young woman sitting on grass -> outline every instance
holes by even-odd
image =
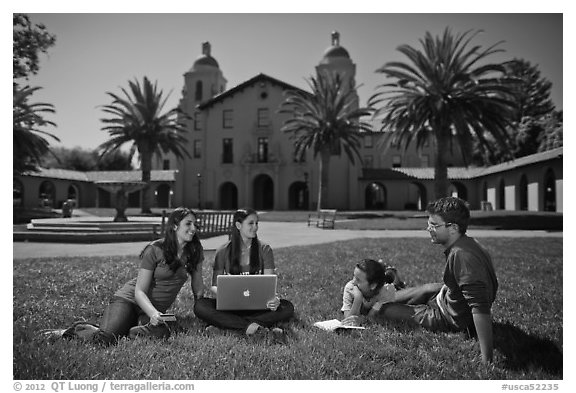
[[[257,236],[258,226],[258,219],[257,212],[252,209],[240,209],[235,212],[230,240],[221,246],[215,253],[211,291],[217,295],[217,276],[225,274],[241,275],[256,274],[276,274],[272,249],[269,245],[259,240]],[[243,332],[248,336],[260,335],[270,329],[275,338],[283,337],[284,331],[277,327],[272,328],[278,322],[288,320],[294,314],[294,306],[287,300],[275,297],[267,303],[267,310],[251,311],[222,311],[216,309],[216,298],[203,298],[195,302],[194,313],[200,319],[208,323],[207,329],[208,333],[218,328],[238,330]]]
[[[144,248],[140,255],[141,262],[138,276],[127,283],[116,292],[105,311],[99,326],[79,321],[70,328],[59,332],[64,337],[89,339],[95,342],[106,345],[115,344],[120,337],[127,336],[131,338],[138,336],[147,336],[165,338],[171,334],[168,324],[168,317],[163,315],[172,305],[189,275],[191,276],[191,285],[195,300],[203,296],[202,263],[204,258],[203,249],[196,233],[196,217],[193,211],[180,206],[172,212],[167,221],[164,238],[152,242]]]

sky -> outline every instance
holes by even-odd
[[[420,49],[419,41],[428,32],[434,35],[441,34],[446,26],[459,33],[469,30],[484,30],[472,41],[485,47],[503,41],[499,46],[505,52],[491,57],[492,61],[503,61],[515,58],[523,58],[538,66],[542,76],[552,82],[551,98],[558,109],[563,108],[563,14],[466,14],[358,13],[314,14],[292,13],[243,14],[141,13],[106,14],[100,13],[56,13],[46,14],[29,12],[32,22],[44,24],[49,32],[56,36],[56,43],[41,60],[39,74],[29,79],[30,85],[43,87],[35,96],[35,101],[52,103],[58,113],[50,117],[58,126],[48,131],[59,137],[63,146],[94,149],[109,136],[102,128],[103,106],[111,102],[107,92],[118,93],[132,80],[141,80],[145,76],[158,83],[158,87],[170,96],[166,108],[177,106],[183,86],[184,75],[200,55],[202,42],[210,42],[213,56],[218,62],[230,89],[261,72],[301,88],[307,88],[306,79],[314,74],[324,52],[331,44],[331,31],[340,32],[340,43],[349,53],[356,66],[356,80],[361,103],[365,103],[385,79],[374,71],[388,61],[406,61],[405,57],[396,48],[404,43]]]

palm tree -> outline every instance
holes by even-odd
[[[126,143],[131,144],[130,151],[130,158],[137,150],[141,162],[142,180],[146,185],[143,191],[142,204],[142,213],[150,213],[150,199],[148,191],[150,180],[153,154],[166,154],[171,152],[179,158],[190,156],[186,148],[187,139],[183,136],[186,132],[185,125],[178,121],[178,115],[187,116],[178,108],[171,109],[163,114],[161,113],[168,97],[163,98],[163,92],[158,90],[156,83],[152,84],[147,77],[144,77],[142,85],[137,81],[129,82],[130,93],[122,88],[123,97],[109,92],[106,93],[113,99],[111,104],[103,106],[103,111],[112,116],[101,120],[106,126],[101,129],[109,132],[111,138],[98,147],[101,157],[118,150]]]
[[[407,57],[411,63],[389,62],[376,71],[395,81],[383,84],[377,87],[378,92],[368,101],[371,106],[383,105],[373,115],[382,118],[383,130],[390,131],[395,144],[407,146],[415,139],[418,150],[422,147],[431,133],[436,140],[435,175],[435,193],[437,198],[445,196],[448,190],[447,167],[447,156],[454,138],[461,147],[464,162],[468,165],[473,135],[477,138],[481,147],[492,151],[493,147],[484,135],[489,134],[496,143],[508,147],[510,139],[505,127],[510,124],[515,107],[513,95],[517,80],[506,77],[504,65],[486,63],[487,57],[504,50],[496,49],[500,42],[483,50],[479,45],[469,46],[470,42],[480,31],[453,35],[447,27],[442,36],[434,38],[428,32],[421,42],[423,51],[419,51],[406,44],[396,48]]]
[[[13,89],[13,174],[21,174],[27,171],[35,171],[42,161],[42,157],[49,151],[49,143],[43,136],[47,136],[59,141],[57,137],[39,128],[49,125],[56,126],[54,122],[44,119],[43,113],[55,113],[53,105],[46,103],[29,103],[30,98],[34,92],[40,89],[40,87],[32,87],[26,86],[21,88],[15,83]]]
[[[288,91],[287,96],[281,107],[280,113],[287,113],[293,116],[285,121],[281,131],[289,133],[294,142],[296,158],[301,159],[307,149],[312,149],[314,160],[320,155],[319,166],[319,182],[317,208],[320,211],[327,186],[327,173],[330,156],[333,152],[343,150],[354,164],[354,156],[360,157],[358,149],[360,145],[359,131],[371,131],[371,126],[367,123],[360,121],[360,117],[372,114],[370,108],[358,108],[355,92],[355,86],[346,86],[344,79],[339,74],[321,73],[316,78],[311,77],[308,83],[313,93],[294,90]]]

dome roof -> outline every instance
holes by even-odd
[[[197,66],[205,66],[203,65],[212,66],[218,68],[219,68],[219,64],[218,63],[212,56],[206,55],[202,55],[194,62],[193,67],[194,68]]]
[[[202,45],[202,54],[195,61],[192,67],[192,71],[196,70],[202,66],[209,66],[214,67],[219,69],[219,65],[217,61],[211,56],[211,46],[209,42],[203,42]]]
[[[348,52],[344,47],[340,46],[332,46],[330,47],[325,50],[323,57],[326,58],[344,57],[349,59],[350,57],[349,53]]]
[[[344,47],[340,46],[340,35],[337,31],[333,31],[331,35],[331,46],[327,48],[324,52],[323,57],[320,63],[323,64],[329,64],[334,62],[338,62],[342,60],[351,61],[350,56],[348,52]]]

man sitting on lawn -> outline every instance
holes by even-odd
[[[466,331],[472,336],[477,335],[483,362],[491,362],[493,355],[493,341],[491,308],[497,292],[498,283],[490,255],[478,242],[466,235],[470,214],[468,204],[459,198],[445,197],[429,204],[427,210],[429,216],[427,230],[430,234],[432,243],[439,244],[445,248],[446,264],[442,283],[428,284],[419,287],[397,290],[395,302],[384,304],[376,318],[407,321],[421,326],[429,330],[447,332]]]

